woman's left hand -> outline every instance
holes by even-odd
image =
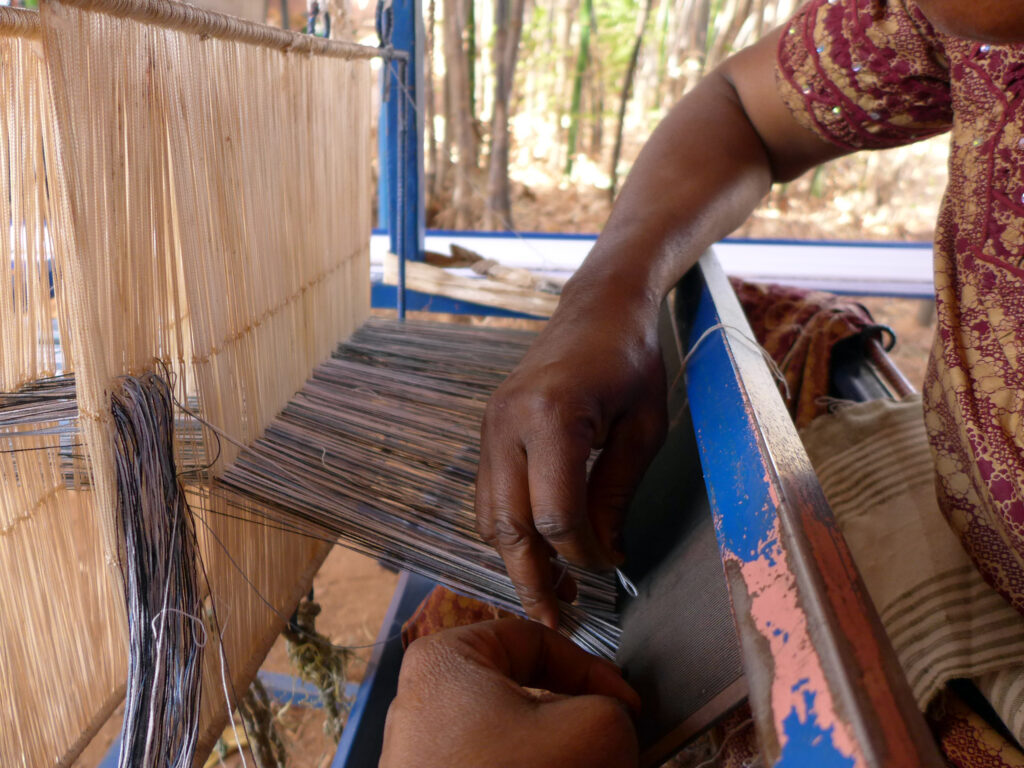
[[[590,655],[541,624],[513,618],[454,628],[416,641],[405,652],[397,694],[387,716],[381,768],[437,768],[511,766],[538,768],[635,768],[638,758],[637,739],[631,716],[639,710],[640,700],[614,664]]]

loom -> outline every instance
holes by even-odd
[[[243,691],[337,535],[356,548],[466,590],[460,573],[479,560],[476,593],[515,605],[498,562],[477,547],[469,558],[419,561],[396,529],[386,543],[322,517],[330,472],[347,473],[329,440],[357,442],[378,456],[377,477],[353,480],[345,514],[379,512],[416,542],[423,526],[414,515],[439,503],[430,478],[450,473],[463,529],[473,462],[472,418],[526,341],[514,334],[474,332],[500,358],[481,374],[471,333],[365,322],[369,312],[368,65],[381,51],[281,32],[161,0],[44,0],[39,17],[0,8],[4,100],[2,204],[14,236],[2,242],[15,289],[0,304],[3,346],[0,538],[0,689],[4,694],[3,760],[28,766],[69,764],[133,682],[139,704],[123,734],[121,764],[182,763],[207,752],[228,719],[227,701]],[[637,501],[651,514],[675,515],[672,546],[629,553],[644,600],[627,606],[611,647],[594,641],[595,616],[618,599],[610,579],[580,575],[595,602],[567,611],[569,629],[593,650],[614,653],[658,707],[641,734],[650,766],[748,695],[766,756],[779,765],[938,766],[937,755],[759,353],[723,330],[747,325],[711,254],[678,290],[663,333],[670,371],[695,349],[671,396],[676,424]],[[413,259],[420,249],[417,134],[406,101],[415,101],[416,4],[395,4],[391,28],[407,66],[388,67],[385,194],[394,252]],[[394,647],[381,646],[376,669],[355,707],[339,758],[368,765],[397,659]],[[351,404],[311,452],[296,429],[327,380],[330,394],[348,388]],[[405,398],[381,424],[362,419],[370,367],[382,376],[403,370]],[[423,425],[432,407],[463,429],[421,469],[407,455],[423,448],[405,435],[437,436]],[[420,498],[389,498],[383,476],[410,471],[426,489]],[[653,625],[669,612],[678,627],[707,619],[705,630],[659,637]],[[129,677],[127,642],[157,659]],[[183,723],[153,739],[145,735],[146,712],[154,723]],[[706,604],[678,607],[679,597],[696,584]],[[177,710],[153,691],[177,685]],[[699,455],[703,477],[677,473]],[[423,351],[440,332],[447,353]],[[145,562],[165,558],[147,583]]]

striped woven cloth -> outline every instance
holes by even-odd
[[[926,436],[920,398],[916,396],[897,403],[881,400],[841,407],[832,415],[817,419],[800,434],[816,471],[920,706],[924,710],[946,683],[955,678],[972,678],[1019,742],[1024,736],[1024,618],[986,584],[942,516],[936,500],[933,461]]]

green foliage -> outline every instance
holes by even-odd
[[[617,108],[614,97],[618,94],[628,63],[635,35],[637,19],[642,9],[639,0],[593,0],[593,12],[596,20],[597,36],[589,36],[585,75],[595,77],[598,70],[594,62],[600,61],[601,88],[606,95],[605,103],[610,114]],[[538,84],[555,92],[560,88],[555,76],[557,60],[566,54],[553,44],[555,21],[551,10],[561,10],[557,3],[536,2],[524,24],[523,40],[517,76],[521,83],[529,71],[539,75]],[[583,7],[574,24],[574,46],[579,50],[587,17]],[[585,120],[595,116],[586,111],[578,116]],[[663,32],[660,45],[665,46]]]
[[[825,184],[827,172],[825,165],[819,165],[814,169],[810,185],[810,195],[815,198],[822,199],[825,195]]]
[[[580,23],[581,28],[580,43],[573,83],[572,102],[570,110],[570,121],[567,145],[567,155],[565,171],[565,175],[571,175],[576,146],[580,117],[580,108],[582,92],[582,85],[584,73],[591,61],[590,50],[590,37],[591,23],[594,12],[594,0],[583,0],[583,10]]]
[[[541,83],[545,90],[553,89],[555,82],[555,63],[562,54],[550,42],[553,38],[555,20],[548,7],[540,2],[532,3],[532,12],[525,17],[520,50],[520,57],[517,73],[518,78],[524,78],[529,71],[542,74]]]
[[[603,63],[606,90],[613,92],[617,89],[626,70],[634,40],[637,18],[642,10],[642,3],[635,0],[598,0],[595,4],[595,12],[598,22],[599,33],[596,47]]]

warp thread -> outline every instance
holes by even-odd
[[[699,337],[687,352],[681,363],[680,376],[685,372],[687,365],[695,353],[710,335],[717,330],[732,331],[735,338],[745,343],[761,355],[773,376],[782,387],[786,401],[791,400],[791,392],[787,381],[781,369],[772,356],[764,347],[740,328],[721,322],[708,327]]]

